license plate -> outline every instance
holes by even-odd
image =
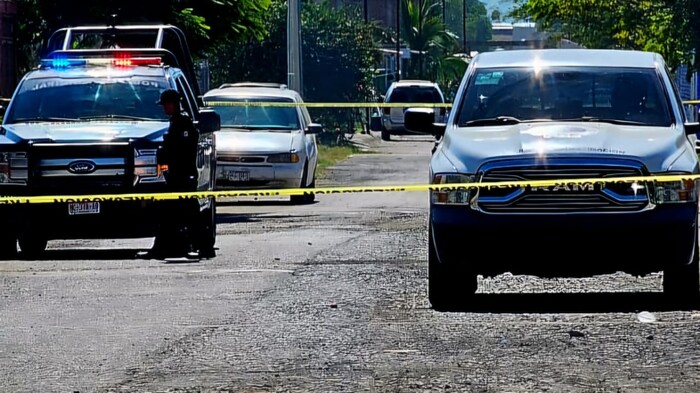
[[[95,214],[100,214],[100,202],[81,202],[79,203],[69,203],[68,207],[69,211],[69,215]]]
[[[244,182],[249,181],[249,172],[241,171],[234,171],[228,173],[228,179],[229,181],[238,182]]]

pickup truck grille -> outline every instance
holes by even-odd
[[[557,187],[540,187],[506,188],[489,190],[483,189],[479,191],[477,202],[478,206],[482,211],[492,213],[545,213],[606,212],[631,212],[643,210],[649,204],[647,188],[643,187],[634,188],[631,184],[607,184],[603,186],[591,183],[579,185],[564,185]],[[642,175],[642,170],[635,166],[618,166],[579,164],[558,164],[549,163],[545,165],[537,165],[512,167],[504,166],[492,167],[481,172],[480,182],[491,182],[539,180],[622,177]]]
[[[36,144],[32,146],[29,156],[30,164],[30,184],[35,192],[42,193],[77,194],[92,193],[119,193],[126,192],[133,184],[133,150],[127,143],[119,144]]]

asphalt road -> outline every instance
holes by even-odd
[[[442,313],[431,310],[426,297],[427,194],[422,192],[319,196],[314,205],[292,206],[285,199],[231,200],[219,204],[218,257],[186,264],[134,259],[135,252],[148,247],[151,240],[71,242],[54,242],[43,261],[0,261],[0,390],[10,392],[201,392],[374,391],[380,392],[439,391],[695,392],[700,390],[700,311],[678,310],[659,295],[660,275],[636,278],[621,274],[574,280],[541,280],[534,277],[505,275],[481,281],[476,302],[461,312]],[[357,136],[374,150],[372,154],[358,155],[332,169],[318,185],[420,184],[426,181],[431,140],[405,137],[386,142]]]

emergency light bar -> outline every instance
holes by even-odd
[[[75,66],[96,65],[119,67],[146,66],[147,65],[162,65],[162,59],[158,57],[136,57],[122,56],[111,58],[72,58],[61,56],[57,56],[55,57],[41,60],[41,66],[51,68],[67,68]]]

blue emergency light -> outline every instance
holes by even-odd
[[[77,66],[92,65],[97,65],[117,67],[126,67],[152,65],[159,65],[162,63],[162,59],[158,57],[131,57],[127,54],[121,56],[105,58],[71,58],[58,55],[52,58],[44,59],[41,60],[41,66],[49,68],[60,69]]]

